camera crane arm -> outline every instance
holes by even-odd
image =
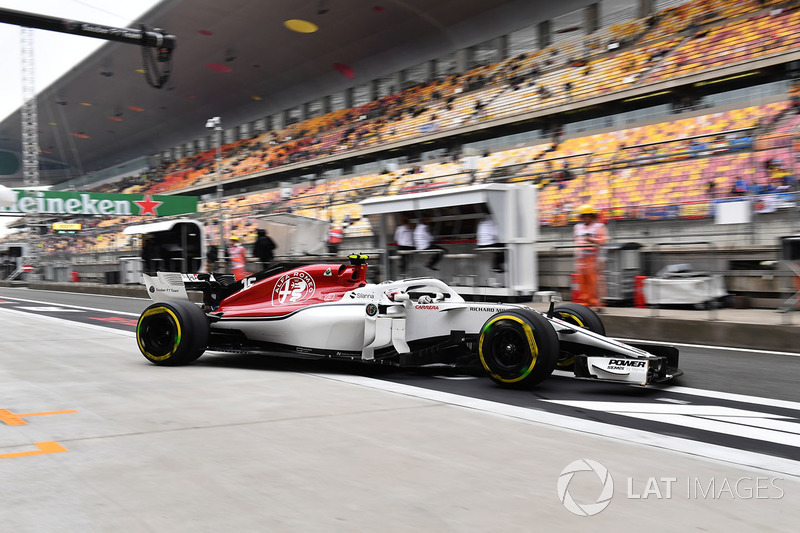
[[[130,44],[137,44],[146,47],[164,49],[171,52],[176,47],[176,39],[174,35],[165,34],[161,29],[155,29],[149,31],[126,28],[118,28],[91,23],[58,18],[6,9],[0,9],[0,23],[4,23],[33,28],[102,39]]]
[[[120,28],[85,22],[65,19],[7,9],[0,8],[0,23],[6,23],[20,26],[119,42],[141,46],[144,68],[148,84],[156,88],[162,88],[169,78],[171,71],[171,57],[176,45],[176,37],[157,28],[147,31],[143,24],[139,30],[130,28]],[[165,64],[162,68],[157,67],[159,62]],[[156,54],[150,54],[154,49]]]

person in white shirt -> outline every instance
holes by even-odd
[[[503,247],[503,244],[498,242],[499,240],[496,225],[490,213],[486,212],[483,219],[479,221],[476,231],[476,243],[478,248],[496,248]],[[504,272],[504,251],[499,251],[492,254],[492,270],[495,272]]]
[[[399,223],[395,231],[394,238],[398,251],[408,251],[415,250],[413,232],[414,234],[414,229],[409,217],[405,215],[401,215],[399,218]],[[407,259],[407,254],[400,254],[399,257],[400,268],[402,273],[406,273]]]
[[[434,254],[430,254],[430,259],[426,262],[426,267],[431,270],[438,270],[437,265],[444,254],[446,250],[440,246],[434,244],[434,238],[429,228],[430,221],[429,217],[423,217],[414,230],[413,237],[415,247],[417,251],[430,250],[434,250],[438,252]]]

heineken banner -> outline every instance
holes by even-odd
[[[14,216],[29,213],[38,213],[83,216],[90,215],[126,216],[135,215],[170,216],[197,212],[197,196],[177,196],[141,194],[117,194],[58,191],[29,191],[13,188],[17,200],[12,205],[0,206],[0,215],[9,215]]]

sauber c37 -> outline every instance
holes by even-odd
[[[545,313],[520,304],[467,302],[443,281],[433,278],[418,278],[372,284],[366,282],[367,257],[354,254],[348,264],[320,264],[258,273],[234,282],[229,275],[161,273],[143,278],[153,303],[140,315],[135,333],[141,353],[155,365],[181,365],[193,362],[206,351],[248,353],[311,359],[330,359],[418,368],[436,364],[481,366],[494,382],[513,387],[532,387],[560,369],[580,379],[643,385],[666,381],[679,375],[677,349],[667,346],[623,343],[607,337],[601,319],[591,309],[575,303],[551,304]],[[202,291],[202,305],[190,301],[188,291]]]

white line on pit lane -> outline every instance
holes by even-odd
[[[732,401],[754,404],[800,411],[800,403],[791,401],[763,397],[759,397],[719,391],[693,388],[674,385],[668,382],[661,384],[650,385],[649,388],[665,392]],[[552,376],[568,378],[574,378],[574,373],[570,371],[558,370],[553,370]],[[631,384],[630,387],[635,388],[641,388],[639,385]]]
[[[721,346],[697,344],[657,341],[614,337],[614,339],[624,343],[644,343],[668,346],[676,346],[702,349],[731,351],[770,355],[782,355],[796,357],[800,357],[800,353],[792,352],[775,351],[746,348],[729,347]]]
[[[49,289],[22,287],[3,287],[3,289],[7,289],[13,291],[30,291],[36,293],[44,293],[71,294],[90,297],[109,298],[125,299],[144,300],[150,300],[149,296],[125,296],[106,294],[80,293],[78,292],[62,291]],[[141,291],[145,291],[144,285]],[[4,297],[1,294],[0,297]]]
[[[56,307],[54,306],[17,306],[16,309],[20,309],[29,311],[42,312],[66,312],[81,313],[85,310],[61,306]]]
[[[95,308],[68,304],[56,304],[60,307],[77,309],[89,311],[132,316],[139,317],[141,313],[135,313],[104,309]],[[0,296],[0,299],[4,299],[22,302],[41,304],[47,303],[39,300],[33,300],[14,297]]]

